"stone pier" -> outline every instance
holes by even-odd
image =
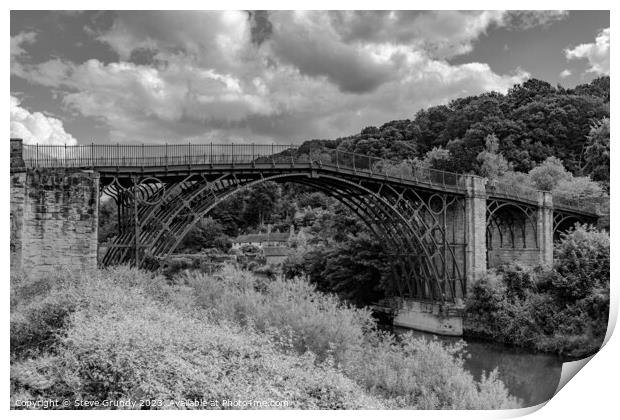
[[[25,169],[21,154],[21,140],[11,139],[10,231],[10,266],[12,272],[23,271],[31,277],[43,277],[55,267],[62,267],[79,270],[96,269],[97,263],[98,204],[99,196],[99,174],[89,171],[54,169]]]
[[[463,322],[464,306],[461,304],[454,304],[417,301],[413,299],[402,299],[401,304],[395,315],[393,322],[394,326],[409,328],[421,331],[450,336],[462,336],[463,332]]]

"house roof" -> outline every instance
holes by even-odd
[[[256,234],[240,235],[232,240],[233,243],[245,243],[278,242],[288,242],[290,235],[290,233],[277,233],[261,234]]]

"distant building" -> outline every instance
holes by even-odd
[[[284,262],[288,256],[290,252],[290,248],[286,246],[264,246],[263,251],[267,264],[278,265]]]
[[[232,240],[232,249],[239,249],[244,246],[249,245],[254,246],[260,249],[264,249],[266,247],[285,247],[293,239],[294,233],[294,229],[292,225],[289,232],[270,232],[270,227],[268,227],[268,232],[255,234],[240,235]]]

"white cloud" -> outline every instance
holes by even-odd
[[[22,48],[22,44],[31,44],[35,42],[36,38],[36,32],[21,32],[15,36],[10,38],[10,53],[11,59],[12,57],[26,54],[25,50]]]
[[[559,75],[560,78],[564,78],[568,77],[573,73],[568,69],[564,69]]]
[[[590,66],[587,71],[608,76],[610,65],[610,28],[606,28],[601,31],[596,38],[594,43],[587,43],[581,44],[571,49],[567,48],[564,52],[567,59],[587,59]]]
[[[388,43],[406,45],[419,50],[423,50],[433,57],[438,58],[446,58],[470,52],[473,48],[473,42],[493,25],[502,25],[505,12],[501,11],[399,11],[395,12],[383,11],[346,11],[342,12],[330,12],[331,25],[342,37],[345,42]]]
[[[40,112],[31,112],[20,106],[20,100],[12,95],[10,98],[10,120],[11,138],[22,138],[25,144],[36,144],[61,145],[65,144],[70,145],[78,143],[75,138],[64,130],[63,123],[58,119],[47,116]]]
[[[120,62],[103,63],[93,59],[80,64],[57,59],[35,64],[21,64],[11,72],[33,83],[50,87],[59,94],[66,106],[84,116],[91,117],[105,124],[113,141],[142,141],[146,142],[192,140],[267,142],[296,142],[312,138],[331,138],[358,132],[361,127],[400,118],[411,118],[418,109],[446,102],[455,97],[494,90],[503,92],[529,75],[518,69],[512,74],[496,74],[484,63],[453,65],[440,57],[461,53],[493,22],[503,22],[501,12],[424,14],[369,12],[358,13],[280,12],[269,15],[269,23],[257,28],[246,13],[122,12],[110,30],[97,36],[119,53]],[[149,49],[152,62],[131,62],[135,51]],[[435,31],[429,36],[421,28]]]

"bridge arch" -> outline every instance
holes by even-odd
[[[291,171],[267,176],[249,177],[233,173],[226,174],[213,178],[195,174],[172,182],[165,182],[153,177],[134,179],[131,184],[115,179],[103,188],[104,193],[113,197],[119,206],[119,223],[120,231],[103,258],[103,265],[125,263],[137,258],[141,266],[147,266],[152,259],[144,259],[145,254],[164,258],[174,251],[193,226],[223,201],[247,189],[267,181],[299,183],[321,191],[343,203],[355,213],[386,246],[386,250],[391,256],[392,269],[395,274],[395,286],[401,295],[431,300],[452,301],[457,294],[456,288],[464,287],[461,276],[462,267],[457,269],[458,275],[451,278],[446,275],[447,253],[454,252],[451,248],[442,255],[433,239],[436,235],[445,238],[446,234],[437,224],[430,226],[411,205],[411,197],[392,188],[377,188],[349,179],[328,174],[318,175],[306,172]],[[437,194],[433,194],[431,201],[440,198]],[[423,206],[431,209],[430,201]],[[436,207],[437,214],[442,209]]]

